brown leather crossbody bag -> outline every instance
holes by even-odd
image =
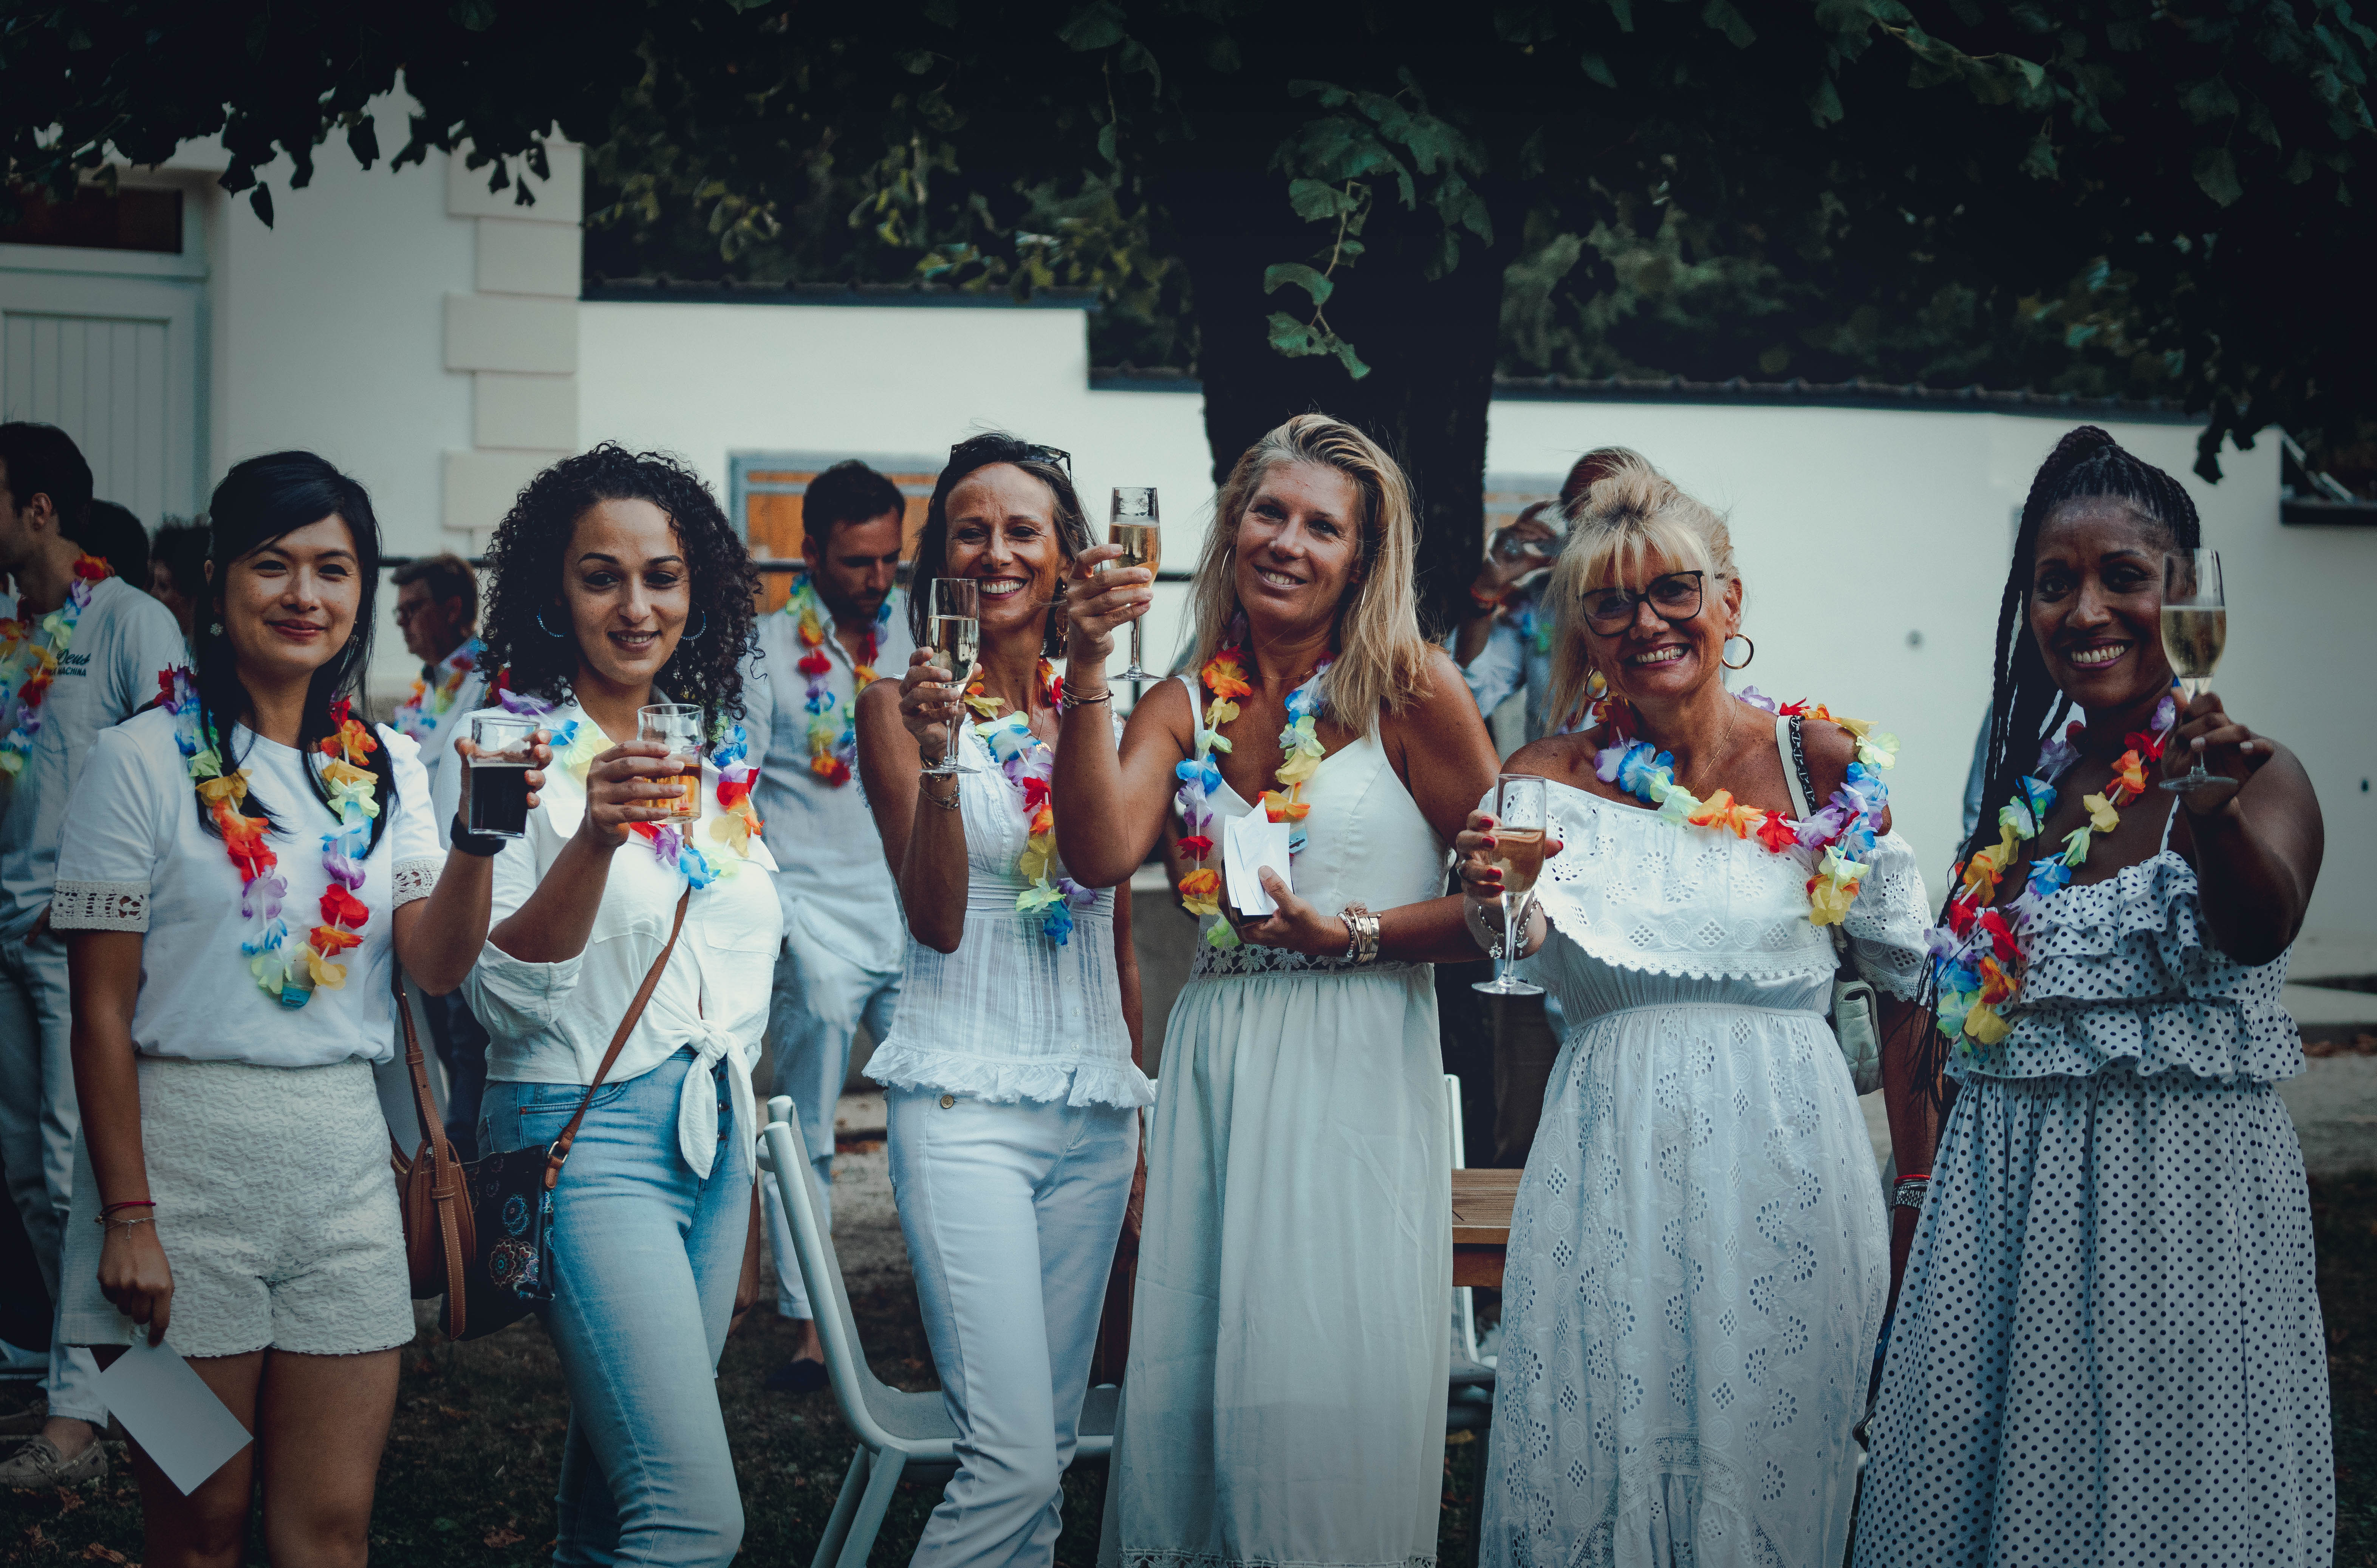
[[[424,1142],[409,1159],[391,1143],[412,1294],[417,1301],[444,1297],[441,1328],[453,1340],[480,1337],[506,1326],[553,1298],[552,1228],[555,1189],[564,1162],[591,1103],[650,1002],[681,932],[692,889],[688,886],[677,901],[669,939],[643,979],[573,1116],[553,1144],[490,1155],[465,1165],[443,1134],[400,971],[393,980]]]

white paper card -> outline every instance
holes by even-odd
[[[1261,917],[1275,913],[1278,905],[1260,885],[1259,872],[1268,867],[1293,892],[1289,845],[1294,825],[1270,822],[1260,807],[1231,821],[1224,832],[1224,857],[1225,884],[1232,905],[1244,916]]]
[[[98,1387],[105,1405],[175,1486],[186,1496],[252,1441],[246,1429],[171,1345],[150,1348],[146,1326],[137,1326],[130,1348],[99,1375]]]

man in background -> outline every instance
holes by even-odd
[[[902,549],[906,504],[896,484],[854,459],[837,464],[809,482],[803,505],[805,569],[783,610],[760,621],[758,670],[766,683],[749,692],[751,745],[762,765],[755,798],[775,860],[786,935],[777,966],[768,1035],[774,1063],[772,1093],[791,1096],[821,1191],[830,1202],[835,1111],[859,1024],[880,1041],[894,1012],[904,953],[904,922],[874,821],[852,779],[856,695],[879,675],[897,680],[914,649],[896,573]],[[794,1361],[770,1373],[769,1387],[803,1392],[823,1387],[825,1376],[812,1308],[802,1287],[777,1190],[766,1190],[779,1275],[779,1312],[803,1327]]]
[[[465,716],[486,704],[487,677],[478,665],[484,647],[475,636],[480,586],[469,562],[451,552],[413,559],[391,574],[396,591],[393,617],[409,650],[421,663],[421,673],[391,719],[395,729],[417,742],[431,787],[433,812],[442,849],[448,844],[453,818],[460,806],[461,771],[453,750]],[[445,1134],[464,1159],[476,1158],[475,1134],[484,1091],[488,1035],[458,992],[443,998],[413,993],[447,1078]]]
[[[62,1233],[71,1202],[78,1113],[72,1069],[66,951],[48,924],[63,817],[96,735],[158,696],[158,673],[185,658],[182,636],[171,614],[138,585],[109,573],[74,541],[90,531],[92,475],[72,440],[52,425],[0,423],[0,564],[17,584],[18,617],[0,642],[0,1160],[51,1300],[56,1301]],[[90,1350],[69,1350],[53,1336],[45,1389],[48,1411],[40,1432],[0,1466],[0,1487],[71,1486],[106,1474],[107,1460],[97,1433],[107,1419]]]

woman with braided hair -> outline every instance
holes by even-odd
[[[2290,752],[2232,719],[2215,693],[2180,701],[2158,632],[2165,559],[2200,544],[2197,513],[2180,484],[2090,426],[2067,434],[2037,474],[2024,509],[2001,614],[1986,800],[2006,803],[1976,828],[1931,945],[1934,1063],[1959,1085],[1934,1160],[1884,1368],[1856,1544],[1858,1568],[1997,1563],[2325,1565],[2333,1555],[2335,1503],[2327,1375],[2302,1160],[2276,1082],[2302,1071],[2299,1032],[2277,996],[2323,856],[2323,820],[2307,774]],[[2181,795],[2154,787],[2200,759],[2225,780]],[[2086,721],[2057,731],[2075,704]]]

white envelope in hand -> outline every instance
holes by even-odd
[[[1278,905],[1260,885],[1260,871],[1270,868],[1292,892],[1290,843],[1292,824],[1269,822],[1266,813],[1260,807],[1231,821],[1224,833],[1224,866],[1226,892],[1232,906],[1246,917],[1264,917],[1275,912]]]
[[[108,1408],[173,1485],[186,1496],[250,1443],[250,1433],[171,1345],[151,1348],[145,1326],[135,1327],[130,1348],[98,1376],[98,1392]]]

